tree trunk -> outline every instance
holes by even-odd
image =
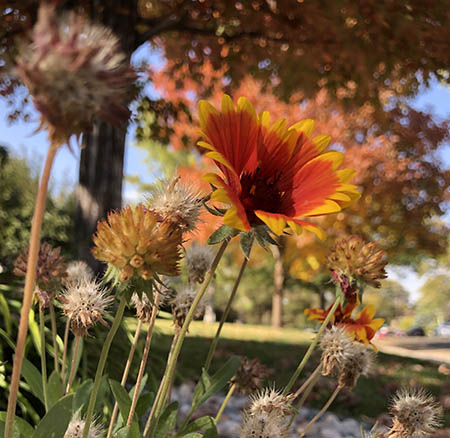
[[[121,207],[124,151],[126,131],[111,126],[104,122],[96,122],[92,131],[84,136],[84,148],[81,153],[79,180],[76,192],[77,198],[77,223],[76,230],[77,252],[78,258],[87,262],[96,270],[101,267],[91,254],[92,236],[96,229],[97,221],[106,217],[108,211]]]
[[[283,314],[283,293],[285,278],[285,273],[284,269],[283,258],[285,247],[284,237],[280,237],[278,242],[279,246],[273,246],[273,254],[275,258],[274,273],[274,285],[272,301],[272,327],[277,328],[281,328],[283,324],[282,318]]]

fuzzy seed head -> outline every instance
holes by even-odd
[[[128,104],[130,100],[129,88],[137,76],[127,62],[126,56],[120,49],[119,40],[106,27],[91,24],[85,17],[72,12],[61,18],[57,16],[54,6],[44,3],[39,9],[37,22],[34,28],[32,43],[22,51],[17,67],[17,74],[30,91],[36,107],[41,112],[41,127],[48,129],[52,143],[58,146],[68,142],[72,135],[78,136],[91,127],[94,118],[99,118],[113,124],[121,124],[129,118]]]
[[[84,429],[86,423],[83,419],[82,421],[78,415],[71,420],[65,433],[64,438],[82,438]],[[95,423],[92,423],[89,430],[88,438],[100,438],[103,434],[103,430],[101,426]]]
[[[248,412],[252,415],[257,415],[264,412],[269,414],[274,413],[278,416],[283,416],[290,415],[292,411],[291,401],[294,395],[289,395],[285,396],[275,389],[266,388],[253,395],[250,396],[251,404]]]
[[[245,394],[250,394],[261,388],[262,381],[270,375],[269,371],[266,366],[260,363],[257,357],[251,360],[246,357],[242,357],[240,367],[231,381],[231,383],[236,385],[236,391]]]
[[[345,277],[348,279],[355,278],[365,283],[377,288],[381,286],[379,280],[386,278],[387,274],[385,270],[387,263],[385,259],[385,251],[377,249],[375,241],[367,243],[360,237],[355,235],[339,240],[328,255],[328,268],[340,278]]]
[[[322,375],[326,376],[336,374],[341,369],[343,365],[352,355],[353,342],[346,333],[344,329],[336,325],[325,331],[320,341],[320,346],[322,350],[321,362],[322,366]]]
[[[67,275],[63,282],[66,287],[79,282],[86,281],[90,281],[94,279],[94,272],[85,262],[81,261],[73,261],[68,264],[66,272]]]
[[[194,289],[186,288],[176,293],[175,297],[170,301],[174,322],[176,328],[181,328],[183,324],[195,298],[197,293]],[[202,299],[196,309],[194,316],[195,318],[199,318],[204,312],[205,308],[205,303],[203,299]]]
[[[70,322],[70,327],[75,336],[87,336],[89,329],[99,322],[108,327],[108,325],[103,317],[106,313],[107,308],[115,298],[107,295],[105,290],[100,288],[99,284],[95,281],[82,281],[74,285],[69,286],[63,294],[58,297],[62,304],[64,314],[66,315]]]
[[[148,200],[148,206],[154,212],[164,221],[170,222],[180,229],[183,233],[195,230],[200,215],[202,204],[199,192],[191,187],[181,184],[178,176],[170,180],[163,180],[158,183],[151,196]]]
[[[373,350],[358,342],[353,342],[345,361],[342,364],[338,377],[338,384],[342,387],[352,389],[356,384],[361,375],[367,375],[372,371],[374,360],[374,354]]]
[[[387,434],[388,437],[397,438],[426,437],[432,435],[434,431],[440,427],[442,411],[440,406],[436,402],[432,396],[428,394],[422,389],[404,388],[397,392],[392,401],[390,409],[393,418],[393,426]]]
[[[209,270],[213,259],[213,253],[209,248],[201,246],[196,245],[192,245],[187,251],[186,256],[186,262],[189,273],[190,280],[194,283],[203,283],[206,272]]]
[[[107,220],[98,223],[97,231],[93,238],[95,246],[91,252],[97,259],[108,263],[121,270],[120,281],[127,282],[135,275],[146,280],[152,280],[155,274],[170,276],[176,276],[179,272],[178,264],[181,256],[181,232],[168,222],[159,222],[155,213],[148,210],[143,204],[139,204],[133,208],[129,206],[124,208],[119,212],[115,211],[108,214]]]
[[[287,438],[289,429],[285,419],[274,412],[270,413],[264,412],[254,415],[245,412],[243,418],[243,422],[240,433],[240,438]]]

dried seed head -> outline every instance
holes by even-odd
[[[350,348],[349,353],[342,365],[338,377],[338,385],[345,388],[351,389],[355,386],[358,380],[361,375],[367,375],[372,370],[374,359],[374,354],[373,350],[358,342],[353,342],[353,344]]]
[[[196,245],[192,245],[186,252],[186,262],[189,273],[190,280],[194,283],[202,283],[204,279],[205,274],[209,269],[211,265],[213,258],[213,253],[209,248],[201,246]]]
[[[246,412],[243,416],[243,422],[240,433],[240,438],[287,438],[289,428],[286,420],[275,413],[271,413],[263,412],[256,415],[252,415]]]
[[[163,180],[158,183],[147,203],[150,209],[154,212],[164,221],[171,222],[183,232],[193,231],[196,227],[199,218],[202,205],[199,193],[191,187],[186,186],[180,183],[179,177],[175,177],[171,181],[167,180]]]
[[[343,364],[347,361],[352,354],[353,342],[342,327],[334,326],[325,331],[320,341],[320,346],[322,350],[321,362],[322,368],[322,375],[326,376],[336,374],[341,369]]]
[[[190,288],[186,288],[176,293],[175,297],[170,301],[175,327],[177,328],[181,328],[185,321],[187,315],[197,294],[195,290]],[[203,313],[205,309],[204,299],[202,299],[196,309],[194,316],[196,318],[200,317]]]
[[[80,418],[77,414],[69,424],[64,436],[64,438],[82,438],[84,429],[86,422]],[[92,423],[89,430],[88,438],[100,438],[103,434],[103,430],[101,426],[95,423]]]
[[[69,286],[77,283],[81,281],[90,281],[94,279],[94,272],[85,262],[81,261],[73,261],[68,264],[66,272],[67,276],[63,281],[63,284],[68,287]]]
[[[78,136],[91,127],[94,118],[99,118],[114,124],[121,124],[129,118],[128,104],[130,100],[129,88],[137,76],[129,65],[126,55],[120,50],[119,40],[106,27],[91,24],[84,16],[71,13],[60,19],[57,15],[53,6],[49,4],[42,4],[39,9],[37,22],[34,28],[32,44],[22,51],[17,67],[17,74],[28,88],[36,107],[41,112],[41,127],[48,129],[52,144],[58,146],[68,142],[72,135]]]
[[[266,388],[253,395],[250,396],[251,403],[247,413],[254,416],[264,413],[271,414],[273,413],[280,417],[292,414],[292,409],[291,402],[294,397],[292,394],[285,396],[275,389]]]
[[[60,255],[61,248],[53,248],[49,243],[42,243],[39,249],[36,271],[36,288],[35,293],[43,308],[48,307],[52,294],[61,284],[66,275],[66,265],[63,256]],[[29,248],[27,250],[19,254],[14,263],[14,274],[18,276],[26,276]]]
[[[366,243],[360,236],[351,236],[350,237],[342,239],[332,248],[327,260],[329,268],[337,279],[345,282],[345,278],[350,284],[352,279],[356,279],[374,287],[381,287],[379,280],[387,277],[385,269],[387,262],[385,259],[385,251],[377,249],[375,242]]]
[[[119,212],[110,212],[106,221],[98,222],[97,231],[93,238],[95,246],[91,252],[96,258],[120,269],[120,279],[123,283],[129,280],[135,275],[147,280],[153,279],[155,274],[170,276],[178,276],[178,265],[181,255],[181,232],[168,222],[158,222],[158,216],[140,203],[135,208],[125,207]]]
[[[132,304],[136,307],[136,315],[138,319],[145,323],[150,322],[153,309],[153,304],[145,293],[142,293],[141,298],[137,293],[133,293],[131,300]]]
[[[65,292],[57,297],[62,303],[64,313],[70,321],[70,327],[73,333],[78,336],[87,336],[89,328],[93,327],[97,321],[108,327],[108,325],[103,317],[109,304],[115,299],[111,296],[107,296],[106,290],[100,288],[99,284],[95,281],[82,281],[67,288]]]
[[[246,357],[242,357],[240,367],[231,381],[232,384],[236,384],[236,391],[246,394],[250,394],[261,388],[262,381],[270,375],[268,368],[259,362],[257,358],[251,360]]]
[[[440,427],[442,411],[440,406],[436,402],[432,396],[428,394],[422,389],[409,389],[404,388],[397,392],[392,401],[390,410],[393,416],[393,425],[387,434],[388,437],[397,438],[426,437],[432,435],[434,431]]]

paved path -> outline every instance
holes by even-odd
[[[444,363],[450,365],[450,337],[384,337],[386,338],[377,339],[374,343],[379,349],[381,352],[405,357],[409,357],[423,360],[427,360],[440,363]]]

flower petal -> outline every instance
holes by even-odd
[[[281,235],[286,227],[286,221],[283,215],[265,212],[260,210],[255,210],[255,215],[260,219],[277,235]]]

